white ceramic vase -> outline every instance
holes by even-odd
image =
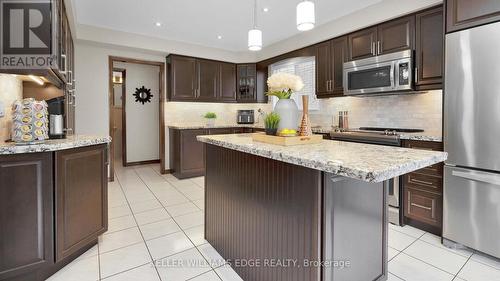
[[[298,130],[299,115],[299,111],[297,105],[293,99],[279,99],[274,108],[274,112],[280,116],[280,120],[278,128],[278,133],[283,129],[291,129]]]
[[[207,127],[213,127],[215,124],[215,120],[217,119],[213,118],[206,118],[206,120],[207,124],[206,122]]]

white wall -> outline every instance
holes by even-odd
[[[23,91],[22,81],[18,79],[15,75],[5,74],[0,74],[0,101],[2,102],[5,115],[4,117],[0,117],[0,142],[10,139],[12,124],[12,109],[11,111],[12,105],[15,100],[22,99]]]
[[[263,60],[269,58],[310,45],[339,36],[367,27],[407,14],[409,14],[442,3],[442,0],[384,0],[378,3],[327,23],[307,32],[303,32],[274,44],[263,47],[262,51],[257,53],[257,61]]]
[[[125,92],[126,132],[126,143],[127,163],[160,159],[159,152],[159,99],[160,69],[158,66],[124,63],[115,63],[114,67],[126,69]],[[152,97],[151,102],[147,102],[143,104],[140,102],[136,102],[134,94],[137,88],[143,87],[151,90]]]
[[[109,105],[108,56],[116,56],[161,62],[165,61],[165,57],[161,55],[155,55],[151,54],[97,46],[93,44],[82,43],[77,41],[75,48],[76,55],[75,60],[75,67],[76,89],[77,95],[76,100],[77,104],[76,111],[76,133],[80,134],[109,135]]]

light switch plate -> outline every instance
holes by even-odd
[[[0,118],[3,118],[5,115],[5,109],[4,102],[0,101]]]

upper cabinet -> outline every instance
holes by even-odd
[[[168,93],[171,100],[183,101],[184,100],[192,100],[196,99],[197,95],[198,83],[198,76],[196,59],[188,57],[178,56],[171,56],[170,64],[169,62],[168,67],[168,71],[169,89]]]
[[[349,60],[356,60],[371,57],[376,55],[377,30],[376,26],[359,31],[353,33],[348,36],[349,48],[348,56]]]
[[[239,102],[255,102],[257,99],[257,89],[256,85],[257,77],[256,64],[241,64],[237,66],[237,98]]]
[[[204,60],[200,59],[195,63],[197,63],[198,77],[197,90],[197,99],[201,101],[213,101],[217,100],[218,96],[219,80],[219,63],[214,61],[208,60]]]
[[[236,101],[236,65],[231,63],[220,63],[220,100],[227,101]]]
[[[452,32],[473,27],[498,21],[500,21],[500,1],[496,0],[445,0],[446,10],[446,32]]]
[[[406,17],[401,18],[355,32],[348,35],[349,48],[348,57],[349,60],[356,60],[375,56],[379,55],[413,48],[414,42],[414,37],[415,19],[414,14]]]
[[[320,44],[316,46],[316,94],[318,98],[325,98],[338,96],[342,96],[343,92],[343,64],[347,59],[347,37],[343,36]]]
[[[442,88],[444,42],[443,19],[443,9],[442,6],[416,14],[416,55],[415,82],[417,90],[421,90],[438,89]]]
[[[213,102],[266,102],[262,99],[258,99],[257,83],[256,64],[251,64],[237,65],[233,63],[224,62],[177,55],[171,55],[167,57],[167,63],[168,99],[172,101]]]
[[[415,15],[409,16],[387,22],[379,25],[378,28],[377,35],[378,39],[377,44],[377,50],[378,54],[383,54],[405,50],[412,49],[414,45],[415,31]]]

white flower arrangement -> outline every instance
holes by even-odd
[[[267,83],[269,90],[268,95],[276,96],[280,99],[289,99],[293,92],[297,92],[303,89],[304,84],[300,76],[287,73],[282,72],[271,75],[268,79]]]

